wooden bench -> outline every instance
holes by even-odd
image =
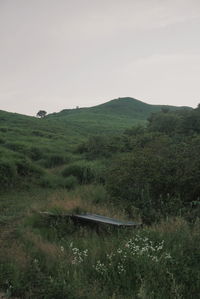
[[[121,227],[138,227],[142,226],[142,223],[129,221],[124,221],[118,220],[100,215],[94,214],[88,214],[90,213],[84,214],[55,214],[48,212],[40,212],[40,214],[52,217],[61,218],[67,218],[71,219],[74,223],[85,224],[104,224],[112,226]]]

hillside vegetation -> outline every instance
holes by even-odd
[[[60,122],[61,121],[65,122],[69,126],[73,124],[73,128],[79,129],[81,133],[85,134],[87,132],[91,134],[99,132],[97,134],[108,133],[114,134],[117,132],[121,132],[125,129],[137,124],[146,124],[147,120],[151,113],[160,111],[163,109],[175,110],[190,109],[189,107],[181,107],[162,105],[151,105],[132,98],[126,97],[128,98],[119,98],[94,107],[86,108],[70,109],[66,109],[58,113],[55,113],[48,116],[49,119],[53,119]]]
[[[54,168],[77,160],[82,160],[77,151],[83,141],[92,136],[99,135],[98,145],[90,139],[91,146],[105,147],[104,142],[112,136],[111,147],[120,147],[118,140],[118,134],[135,125],[145,125],[152,112],[160,111],[164,109],[176,110],[179,107],[149,105],[137,100],[130,98],[120,98],[95,107],[68,110],[64,110],[59,113],[53,114],[41,119],[3,111],[0,111],[0,151],[2,162],[2,171],[3,175],[1,183],[0,189],[8,188],[25,186],[27,181],[28,187],[31,182],[38,182],[39,185],[54,186],[57,184],[64,188],[66,179],[58,180],[54,172],[45,169]],[[189,108],[180,107],[180,111],[188,111]],[[82,162],[86,164],[89,162]]]
[[[195,109],[148,105],[133,99],[125,98],[111,101],[95,107],[63,111],[41,119],[0,111],[0,289],[8,298],[13,296],[23,299],[107,298],[154,299],[184,298],[188,299],[199,298],[200,290],[200,256],[199,252],[200,238],[200,154],[200,106]],[[96,227],[78,226],[61,216],[67,213],[93,213],[124,220],[137,221],[142,223],[143,227],[139,229],[116,229],[106,226]],[[44,216],[41,211],[53,212],[53,217]]]

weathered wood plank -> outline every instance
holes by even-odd
[[[90,223],[101,224],[105,224],[113,226],[122,227],[139,227],[143,224],[142,223],[127,221],[123,221],[115,219],[100,215],[94,214],[71,214],[73,215],[65,214],[55,214],[48,212],[40,212],[41,214],[46,215],[52,217],[64,217],[72,219],[74,222],[83,223]]]
[[[111,218],[100,215],[92,214],[85,214],[83,215],[72,215],[72,219],[79,220],[84,222],[88,222],[100,224],[108,224],[108,225],[128,227],[135,226],[139,226],[142,224],[135,222],[129,222],[118,220]]]

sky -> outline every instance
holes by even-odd
[[[45,110],[49,113],[69,108],[94,106],[116,98],[129,96],[150,104],[162,104],[197,107],[200,102],[200,0],[195,0],[0,0],[0,109],[34,116],[40,110]]]

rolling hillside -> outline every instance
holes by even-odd
[[[96,107],[68,110],[39,119],[18,114],[0,111],[0,274],[0,298],[48,299],[57,298],[83,298],[88,299],[117,298],[147,298],[146,294],[153,294],[154,298],[196,298],[200,291],[200,268],[199,264],[200,224],[199,220],[200,210],[199,200],[200,194],[200,157],[197,153],[200,149],[200,107],[192,110],[169,112],[165,110],[153,116],[147,128],[137,127],[123,133],[123,128],[129,128],[138,123],[145,123],[147,118],[151,113],[167,107],[150,105],[128,98],[114,100]],[[104,225],[82,226],[67,220],[65,216],[85,213],[101,215],[124,221],[132,221],[145,224],[139,229],[114,228]],[[177,107],[168,107],[173,110]]]
[[[90,135],[109,134],[116,134],[137,124],[145,124],[151,113],[159,111],[163,108],[168,108],[172,110],[183,109],[184,107],[154,105],[150,105],[131,98],[119,98],[100,105],[88,108],[72,109],[67,109],[58,113],[50,114],[43,119],[40,119],[15,113],[0,111],[0,155],[4,157],[12,157],[17,155],[17,159],[24,155],[29,158],[34,158],[37,154],[37,159],[40,165],[42,160],[49,159],[49,156],[60,154],[66,156],[67,152],[71,152],[77,145]],[[184,108],[191,109],[189,107]]]
[[[137,124],[145,124],[148,118],[152,113],[160,111],[164,108],[172,110],[187,109],[192,109],[188,107],[181,107],[162,105],[153,105],[147,104],[143,102],[132,98],[127,97],[125,98],[118,98],[97,106],[87,108],[71,109],[65,109],[58,113],[54,113],[47,116],[47,119],[56,120],[56,122],[65,122],[69,126],[73,126],[74,130],[86,133],[112,133],[121,131],[125,129],[133,126]]]

